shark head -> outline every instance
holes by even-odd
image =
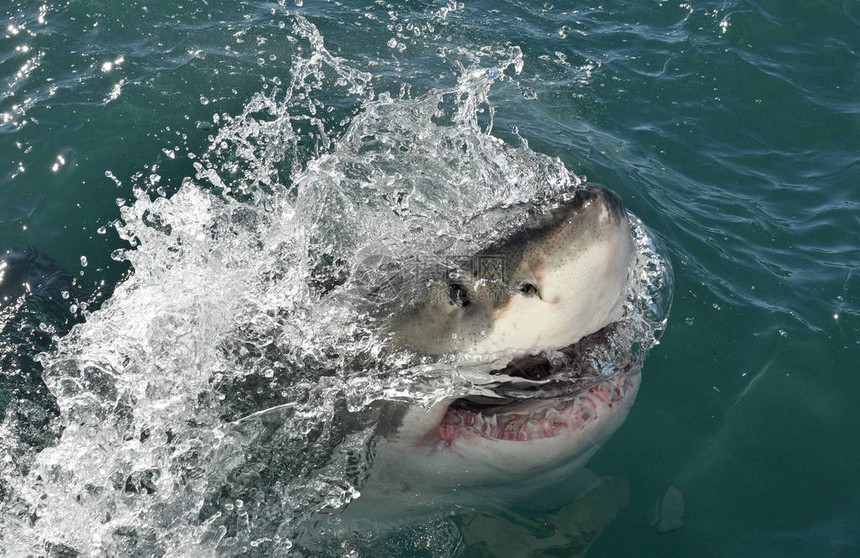
[[[618,196],[603,186],[586,184],[561,201],[532,209],[512,234],[491,244],[471,260],[479,264],[452,268],[444,279],[428,284],[424,295],[392,320],[392,336],[396,343],[429,358],[443,355],[466,362],[475,358],[498,363],[490,373],[499,380],[489,393],[445,399],[430,409],[409,408],[391,442],[403,452],[421,455],[416,465],[423,475],[458,478],[463,485],[504,480],[556,470],[562,465],[583,464],[625,419],[639,386],[639,375],[618,375],[604,379],[594,370],[570,371],[585,366],[581,357],[588,346],[595,346],[622,315],[634,250],[628,217]],[[579,374],[591,378],[573,388],[570,380]],[[554,376],[565,375],[568,380],[553,387]]]

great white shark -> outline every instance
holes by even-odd
[[[341,518],[401,519],[416,510],[471,506],[481,499],[516,498],[572,477],[622,424],[635,399],[640,382],[639,373],[602,375],[583,354],[605,341],[606,333],[622,317],[635,253],[630,221],[619,196],[603,186],[585,183],[562,198],[532,208],[513,233],[482,249],[474,258],[490,265],[454,268],[437,280],[425,282],[421,295],[390,317],[387,328],[393,345],[454,367],[480,363],[490,379],[482,389],[443,399],[429,408],[409,404],[394,405],[383,418],[375,441],[372,466],[358,498],[348,505]]]

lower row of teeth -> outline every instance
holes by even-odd
[[[564,402],[557,408],[550,407],[534,413],[501,412],[489,414],[471,412],[463,409],[450,409],[440,426],[440,438],[450,440],[455,436],[457,429],[465,429],[484,437],[503,440],[522,441],[553,437],[561,430],[569,430],[581,428],[596,418],[599,403],[610,408],[624,396],[624,378],[616,378],[594,386],[571,401]]]

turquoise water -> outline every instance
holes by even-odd
[[[1,309],[3,381],[0,392],[4,548],[16,545],[75,544],[76,531],[110,523],[117,510],[92,487],[86,522],[46,506],[39,514],[52,519],[27,527],[19,504],[34,462],[58,475],[45,483],[86,485],[80,468],[59,466],[69,455],[38,453],[100,421],[117,421],[123,404],[138,410],[150,392],[133,390],[129,400],[65,370],[71,355],[113,362],[161,363],[146,373],[183,393],[240,393],[233,415],[283,401],[292,391],[254,392],[257,386],[224,381],[225,369],[203,378],[177,374],[195,368],[218,336],[186,333],[253,324],[258,335],[294,326],[292,321],[265,323],[266,291],[247,286],[258,298],[241,299],[242,269],[273,278],[271,296],[293,292],[279,282],[296,264],[257,249],[247,230],[275,237],[289,254],[292,231],[278,230],[279,192],[291,199],[306,167],[334,150],[355,119],[373,112],[368,103],[387,92],[396,100],[418,99],[432,89],[480,90],[462,79],[471,72],[499,76],[473,110],[478,127],[510,143],[560,160],[567,169],[613,188],[664,244],[675,271],[675,297],[666,333],[644,366],[642,387],[627,422],[589,463],[597,475],[627,480],[629,501],[590,546],[589,556],[860,556],[860,457],[857,363],[860,352],[860,9],[855,2],[604,2],[599,6],[528,2],[230,2],[12,2],[0,12],[0,250],[33,247],[70,274],[45,290],[71,293],[49,301],[37,297]],[[143,554],[191,555],[195,536],[224,556],[258,552],[232,526],[220,540],[203,531],[182,537],[176,519],[200,487],[190,482],[182,492],[157,491],[160,504],[123,540]],[[445,519],[368,542],[346,541],[365,555],[475,556]],[[445,201],[449,220],[498,201],[535,194],[540,185],[521,184],[505,190],[462,185],[462,196]],[[258,454],[285,472],[255,480],[272,485],[344,474],[312,451],[305,462]],[[175,411],[187,444],[216,445],[217,414],[199,400],[200,414],[191,425],[194,406]],[[652,523],[658,501],[672,485],[684,495],[683,527],[661,534]],[[301,502],[278,508],[251,514],[268,537],[293,537],[279,513],[299,513]],[[95,311],[131,267],[115,250],[129,248],[129,240],[141,247],[132,259],[137,289]],[[78,320],[91,325],[40,364],[32,358]],[[222,192],[226,186],[238,205],[224,208],[181,188]],[[106,452],[96,467],[122,469],[135,455]],[[336,481],[296,498],[339,498]],[[409,132],[429,146],[444,133],[427,126]],[[171,244],[156,233],[160,217],[185,244]],[[183,286],[162,296],[140,294],[160,283]],[[221,501],[213,496],[191,514],[205,517]],[[382,136],[389,122],[384,115],[365,124]],[[381,223],[361,231],[357,245],[390,225]],[[199,235],[199,221],[231,234]],[[145,492],[144,467],[128,497]],[[322,429],[321,444],[336,445],[337,433]],[[151,308],[168,309],[148,324],[142,321]],[[97,392],[112,404],[108,408],[85,397]],[[336,60],[320,61],[319,40]],[[79,442],[80,453],[98,454],[99,448]],[[73,393],[66,379],[87,386]],[[221,454],[208,463],[232,464]],[[356,223],[332,217],[334,227]],[[463,176],[481,173],[463,164]]]

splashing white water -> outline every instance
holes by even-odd
[[[378,398],[396,398],[424,406],[461,391],[469,380],[454,373],[429,380],[403,373],[421,363],[412,355],[390,350],[379,333],[376,317],[355,300],[357,259],[367,262],[383,256],[396,259],[474,249],[507,232],[490,210],[568,192],[580,182],[558,161],[531,151],[526,143],[514,148],[490,134],[495,110],[487,98],[492,84],[520,71],[523,55],[515,48],[500,54],[493,67],[463,69],[456,86],[413,98],[373,93],[372,78],[329,53],[318,30],[298,16],[292,34],[306,46],[293,62],[292,80],[287,89],[254,96],[239,116],[222,115],[223,126],[195,167],[198,173],[168,199],[139,189],[134,204],[123,208],[119,232],[135,248],[114,256],[128,259],[135,270],[102,308],[60,341],[58,349],[41,357],[46,380],[62,411],[59,443],[39,453],[28,472],[10,483],[13,494],[0,521],[5,556],[67,551],[88,555],[284,555],[292,549],[296,526],[323,507],[338,507],[355,497],[368,463],[369,423],[360,412]],[[654,344],[665,313],[667,269],[643,228],[637,225],[638,274],[631,288],[626,335],[639,338],[642,355]],[[273,406],[279,409],[273,420],[250,423],[239,419]]]

